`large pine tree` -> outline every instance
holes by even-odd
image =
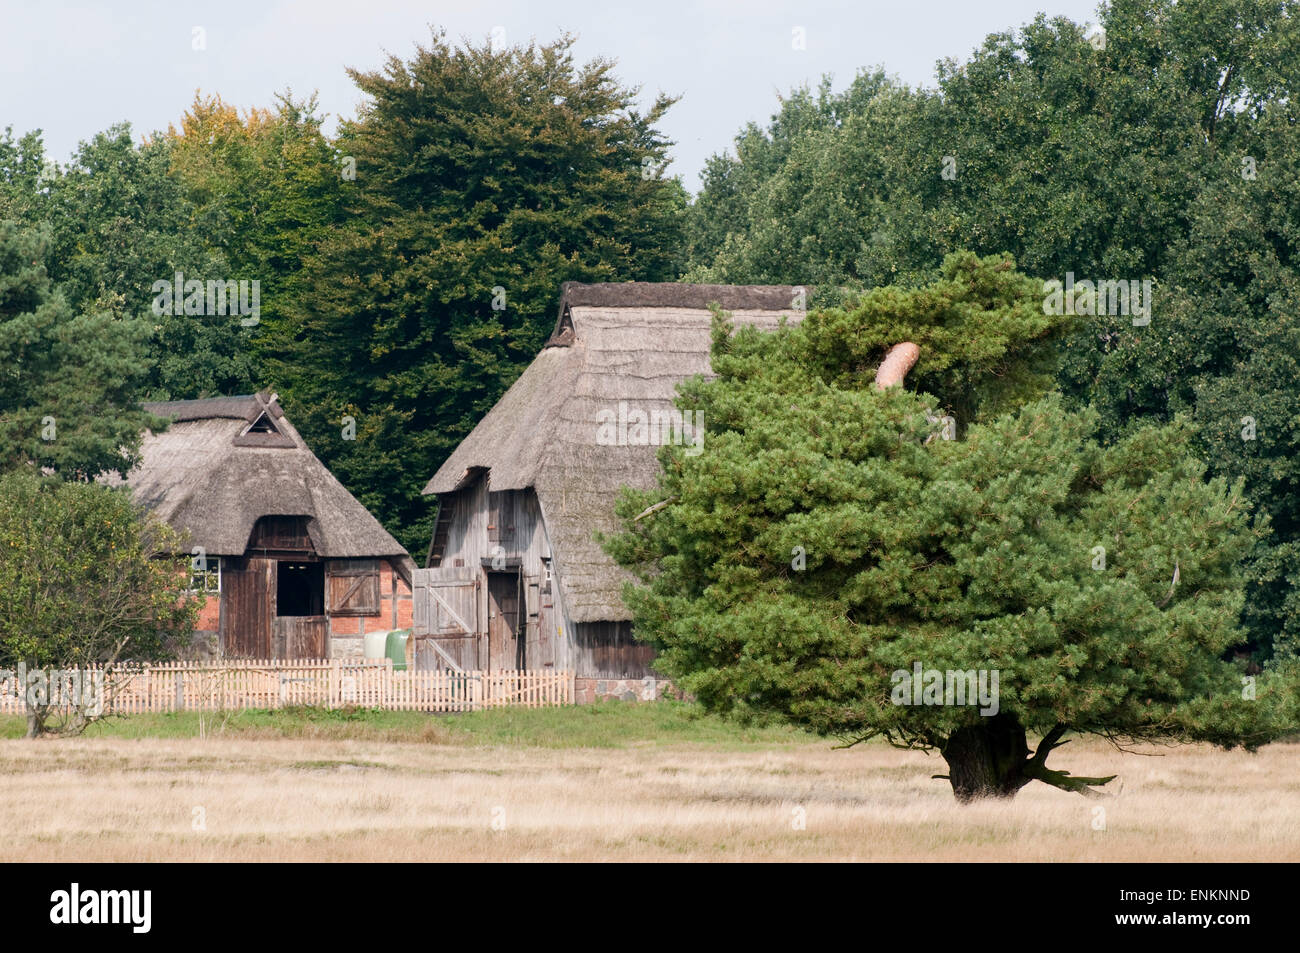
[[[1065,326],[1042,313],[1041,284],[1023,279],[1002,260],[950,257],[937,284],[916,290],[878,289],[851,310],[810,314],[802,326],[772,335],[717,328],[712,362],[718,379],[684,386],[680,405],[705,415],[704,453],[693,457],[665,447],[659,488],[626,494],[618,507],[627,529],[607,545],[644,582],[625,591],[639,635],[657,646],[661,669],[711,709],[773,716],[852,742],[879,736],[901,746],[941,751],[958,799],[1011,795],[1033,779],[1084,793],[1109,778],[1077,778],[1045,762],[1071,731],[1119,740],[1199,740],[1256,746],[1295,726],[1295,682],[1281,669],[1255,683],[1223,653],[1241,640],[1242,560],[1254,543],[1241,481],[1207,480],[1182,425],[1143,428],[1108,446],[1097,442],[1095,412],[1071,412],[1051,393],[1037,351]],[[872,375],[891,342],[919,342],[921,355],[911,378],[933,393],[875,386]],[[955,673],[975,672],[995,697],[976,706],[944,692]],[[1043,738],[1031,755],[1030,734]],[[919,665],[923,684],[910,684]]]

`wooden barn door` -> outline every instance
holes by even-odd
[[[451,669],[472,670],[481,668],[485,661],[480,659],[479,644],[481,633],[479,603],[481,588],[477,571],[468,567],[440,567],[429,569],[416,569],[413,574],[413,634],[416,640],[414,662],[416,669],[437,670]]]
[[[326,621],[325,617],[276,617],[274,627],[274,657],[284,659],[321,659],[327,657]]]
[[[222,574],[221,639],[224,653],[231,657],[266,659],[272,656],[273,573],[275,560],[256,557],[232,558],[224,561]]]
[[[381,615],[381,595],[379,561],[375,559],[334,560],[329,566],[327,580],[327,613],[335,617],[375,617]]]
[[[526,669],[526,640],[520,630],[521,614],[520,574],[516,572],[488,572],[488,625],[489,671]]]
[[[272,635],[272,657],[279,659],[324,658],[328,656],[327,635],[328,620],[325,611],[325,573],[323,564],[316,559],[275,559],[275,608]]]

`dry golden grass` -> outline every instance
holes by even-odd
[[[1075,741],[1053,757],[1057,766],[1085,775],[1120,772],[1116,795],[1095,801],[1034,784],[1013,801],[957,806],[945,782],[929,779],[944,769],[940,759],[874,745],[839,751],[816,741],[754,751],[695,745],[559,750],[325,740],[84,738],[70,741],[0,741],[0,822],[12,859],[76,861],[425,860],[927,860],[935,861],[1300,860],[1300,744],[1276,744],[1255,755],[1199,747],[1150,750],[1160,757],[1121,754],[1098,742]],[[1104,830],[1093,829],[1098,806],[1105,809]],[[198,807],[207,829],[193,829]],[[800,808],[807,827],[796,829]]]

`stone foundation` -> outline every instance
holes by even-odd
[[[333,633],[329,638],[330,654],[331,659],[360,659],[364,657],[364,639],[360,636],[345,636]]]
[[[661,698],[676,697],[672,684],[667,680],[650,676],[643,678],[615,679],[580,677],[575,678],[575,703],[583,704],[612,700],[633,701],[654,701]]]

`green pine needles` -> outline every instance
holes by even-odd
[[[1085,793],[1108,781],[1046,768],[1046,757],[1070,732],[1098,734],[1117,742],[1201,740],[1253,748],[1295,727],[1295,680],[1281,668],[1254,678],[1224,655],[1241,640],[1242,562],[1265,527],[1253,523],[1240,483],[1207,478],[1184,425],[1149,426],[1109,445],[1098,441],[1095,413],[1068,411],[1050,383],[1042,348],[1066,327],[1041,312],[1041,286],[1024,280],[1004,259],[959,255],[946,260],[940,282],[918,290],[880,289],[846,310],[814,315],[773,335],[718,326],[713,359],[717,379],[684,385],[679,405],[703,410],[710,427],[698,457],[666,447],[660,487],[621,499],[625,531],[605,544],[642,581],[625,592],[639,635],[658,647],[660,668],[711,710],[784,720],[853,743],[879,736],[898,746],[941,751],[958,799],[1013,794],[1033,779]],[[921,380],[939,397],[902,388],[874,389],[871,373],[890,343],[919,342],[922,355],[907,384]],[[918,666],[942,680],[944,691],[898,691]],[[980,704],[975,685],[997,684],[996,705]],[[953,673],[971,678],[965,698],[952,698]],[[942,439],[941,416],[955,417],[957,439]],[[631,519],[665,498],[672,501],[636,523]],[[1043,736],[1031,756],[1028,734]]]

